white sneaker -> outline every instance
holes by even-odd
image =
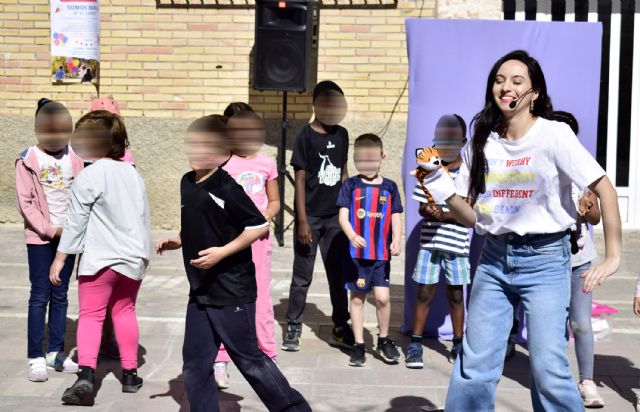
[[[70,373],[78,373],[78,366],[71,358],[67,356],[62,352],[49,352],[46,356],[46,362],[48,368],[53,369],[59,372]]]
[[[605,404],[603,399],[598,393],[596,384],[591,380],[583,380],[578,384],[578,388],[584,404],[585,408],[602,408]]]
[[[46,362],[44,357],[38,357],[29,359],[28,370],[28,380],[35,382],[44,382],[48,380]]]
[[[218,389],[228,389],[230,385],[229,384],[229,375],[227,371],[227,362],[214,362],[214,378]]]

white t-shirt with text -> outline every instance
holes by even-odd
[[[510,141],[493,132],[489,136],[484,151],[487,160],[486,191],[477,196],[474,208],[477,219],[475,229],[481,234],[490,233],[496,235],[513,232],[519,235],[562,232],[575,224],[577,211],[571,195],[572,182],[581,190],[605,175],[605,171],[581,144],[568,125],[564,123],[538,118],[528,132],[518,140]],[[472,156],[472,145],[468,145],[464,153],[459,175],[455,181],[457,192],[460,196],[468,197]]]

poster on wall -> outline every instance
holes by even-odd
[[[99,0],[51,0],[51,74],[52,84],[57,85],[82,84],[92,84],[97,87],[99,79],[100,25]]]

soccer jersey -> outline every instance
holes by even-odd
[[[366,184],[360,177],[354,176],[345,181],[338,197],[337,206],[341,208],[349,208],[350,223],[357,234],[365,239],[367,246],[363,248],[355,248],[352,244],[350,247],[351,257],[355,259],[380,260],[390,260],[389,246],[391,241],[391,218],[393,213],[403,213],[402,203],[396,183],[386,178],[379,184]]]

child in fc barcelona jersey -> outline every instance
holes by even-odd
[[[378,352],[388,363],[398,363],[400,356],[396,343],[388,337],[390,313],[389,280],[391,255],[396,256],[400,254],[400,240],[402,231],[400,213],[404,212],[396,183],[378,174],[384,157],[382,140],[374,134],[363,134],[354,141],[354,162],[359,174],[346,180],[341,189],[337,202],[340,226],[350,241],[351,256],[357,270],[353,278],[347,280],[345,288],[350,291],[350,313],[355,341],[353,352],[349,364],[353,366],[365,366],[365,346],[363,336],[364,304],[367,294],[373,290],[376,302],[376,313],[379,325]]]

